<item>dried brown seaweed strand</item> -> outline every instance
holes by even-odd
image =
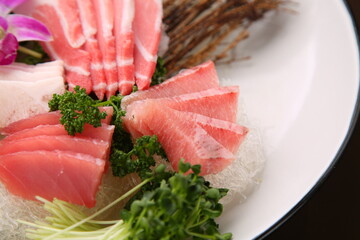
[[[229,52],[240,42],[249,36],[248,27],[255,21],[261,18],[266,12],[276,9],[288,1],[284,0],[190,0],[164,0],[164,21],[167,26],[166,31],[170,38],[170,42],[169,49],[164,57],[165,65],[169,70],[169,76],[181,69],[193,66],[209,59],[216,61],[221,60],[227,57]],[[239,28],[243,28],[240,32],[232,37],[231,39],[227,39],[231,33],[238,30]]]

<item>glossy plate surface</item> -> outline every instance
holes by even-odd
[[[262,135],[266,159],[266,165],[259,188],[244,203],[227,206],[224,215],[219,221],[223,232],[232,232],[235,239],[254,239],[270,229],[294,208],[321,180],[329,170],[343,147],[356,118],[359,87],[359,51],[351,17],[343,1],[337,0],[317,1],[309,0],[301,0],[288,6],[298,12],[294,14],[282,11],[269,15],[251,28],[250,37],[237,48],[239,56],[251,56],[251,60],[218,67],[220,75],[225,84],[238,84],[241,88],[241,94],[250,122],[259,129]]]

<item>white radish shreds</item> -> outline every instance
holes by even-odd
[[[204,176],[210,182],[213,187],[230,189],[228,193],[221,201],[225,205],[233,201],[241,202],[245,201],[247,197],[261,182],[261,176],[265,163],[265,156],[264,156],[262,140],[260,133],[256,127],[252,126],[247,117],[245,107],[243,100],[239,97],[238,110],[238,124],[248,127],[249,131],[245,139],[241,145],[237,154],[237,157],[231,165],[219,173],[217,174]]]
[[[34,201],[24,200],[9,193],[8,192],[3,184],[0,184],[0,240],[21,240],[25,239],[25,232],[26,226],[17,222],[17,218],[18,219],[34,222],[32,221],[43,220],[46,215],[46,211],[42,207],[40,203]]]

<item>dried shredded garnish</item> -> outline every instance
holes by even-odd
[[[170,75],[182,69],[191,67],[199,64],[209,59],[216,61],[223,60],[228,57],[230,51],[241,41],[247,38],[250,35],[248,29],[252,23],[261,18],[267,12],[277,9],[287,1],[285,0],[163,0],[164,12],[164,22],[166,25],[166,32],[170,38],[169,48],[164,57],[165,65]]]

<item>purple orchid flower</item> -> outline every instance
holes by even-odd
[[[0,0],[0,65],[7,65],[12,63],[16,60],[17,52],[19,46],[18,42],[25,41],[33,40],[42,41],[49,41],[52,39],[49,31],[44,24],[38,21],[33,18],[22,15],[16,14],[9,14],[12,10],[27,0]]]

